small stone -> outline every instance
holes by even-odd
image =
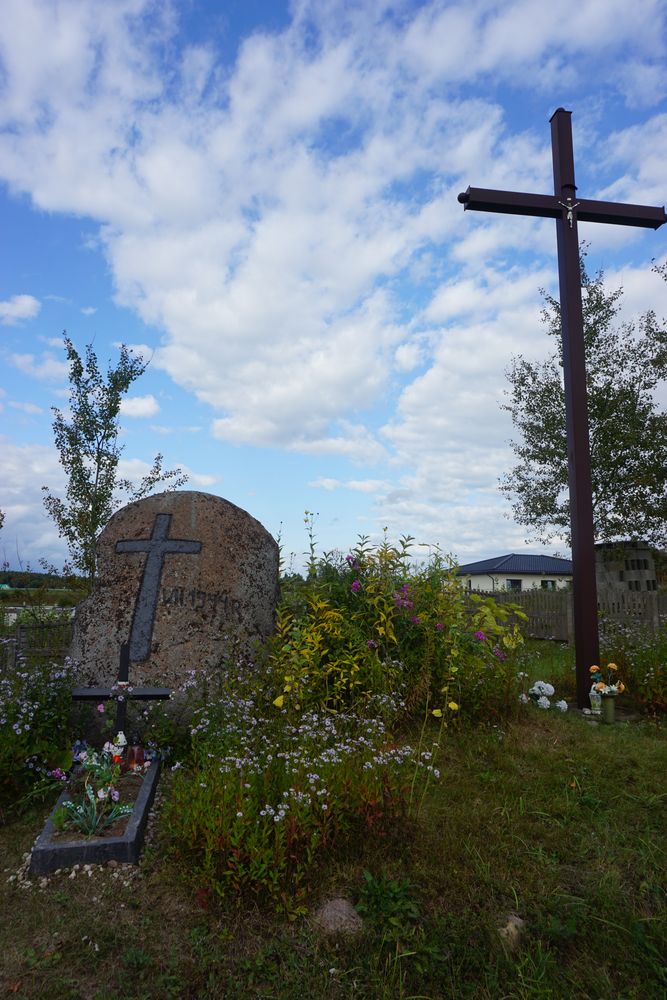
[[[320,905],[313,915],[313,920],[325,934],[341,934],[350,936],[358,934],[363,928],[363,921],[350,902],[343,898],[335,898]]]
[[[501,939],[509,951],[515,951],[520,945],[523,932],[525,928],[525,921],[516,914],[509,914],[506,925],[499,928],[498,932]]]

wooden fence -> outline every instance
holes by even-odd
[[[491,596],[499,603],[514,603],[529,617],[525,627],[526,634],[531,638],[550,639],[565,642],[573,642],[574,633],[572,591],[544,591],[539,588],[520,592],[476,592],[483,596]],[[630,627],[647,629],[655,633],[661,622],[667,622],[667,591],[651,592],[622,592],[606,588],[598,588],[598,609],[601,628],[607,622]]]

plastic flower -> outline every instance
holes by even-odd
[[[555,708],[562,712],[567,712],[568,708],[567,702],[565,700],[561,700],[555,703]]]
[[[539,708],[544,709],[550,709],[550,700],[545,696],[543,695],[538,698],[536,703]]]
[[[97,712],[102,713],[104,713],[106,709],[105,710],[105,706],[103,703],[99,703],[96,708]]]

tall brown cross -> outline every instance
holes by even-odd
[[[471,188],[457,197],[466,210],[471,210],[552,218],[556,219],[560,293],[572,547],[577,698],[579,709],[588,706],[589,666],[599,663],[599,648],[592,497],[579,248],[577,221],[608,223],[658,229],[667,219],[664,208],[576,199],[571,122],[571,113],[559,107],[550,119],[554,181],[554,196]]]

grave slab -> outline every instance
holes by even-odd
[[[113,860],[122,863],[137,864],[140,857],[149,812],[155,796],[160,770],[160,760],[154,760],[145,774],[132,813],[128,818],[126,830],[122,835],[105,837],[75,837],[74,832],[71,840],[53,839],[56,831],[52,821],[53,814],[72,795],[67,788],[61,794],[45,825],[42,833],[33,847],[29,869],[29,875],[44,875],[60,869],[70,868],[76,865],[92,864],[99,865]]]

